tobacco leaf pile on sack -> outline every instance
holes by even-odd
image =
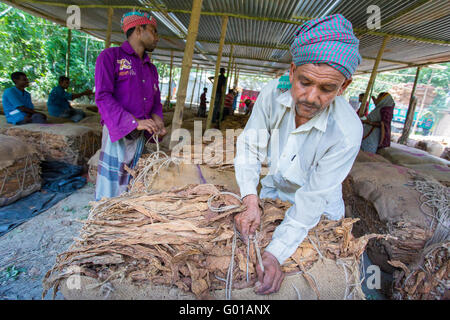
[[[4,206],[14,202],[40,189],[41,187],[41,179],[40,175],[41,169],[40,165],[41,159],[36,150],[30,145],[25,143],[18,138],[2,135],[0,135],[0,206]]]
[[[59,161],[77,165],[84,165],[90,157],[94,155],[96,151],[100,148],[101,142],[101,137],[93,130],[89,128],[72,124],[29,124],[25,125],[12,127],[5,130],[3,134],[16,137],[27,143],[33,145],[38,152],[43,155],[45,161]]]
[[[399,261],[391,261],[390,263],[395,267],[401,269],[394,272],[394,291],[393,298],[400,300],[450,300],[450,241],[445,242],[433,245],[426,249],[417,263],[408,267]]]
[[[197,298],[207,298],[212,291],[227,288],[239,289],[252,287],[256,281],[256,266],[258,262],[258,249],[261,253],[271,240],[274,229],[278,226],[290,204],[276,200],[264,200],[261,227],[254,240],[247,243],[241,241],[234,228],[233,215],[246,209],[236,197],[211,184],[185,186],[177,190],[152,194],[138,193],[128,194],[94,203],[88,219],[84,223],[80,235],[67,251],[58,256],[55,266],[45,275],[43,297],[51,287],[55,295],[60,285],[72,275],[76,274],[93,278],[103,285],[115,279],[141,284],[163,285],[194,293]],[[306,271],[321,258],[356,262],[361,256],[369,239],[381,236],[372,234],[357,239],[352,236],[351,229],[357,219],[346,218],[339,221],[331,221],[323,218],[289,259],[282,266],[283,271],[291,274],[303,271],[305,277],[314,289],[315,284]]]

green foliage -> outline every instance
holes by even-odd
[[[26,73],[31,82],[30,91],[34,99],[45,99],[53,87],[57,85],[59,76],[65,74],[67,43],[67,29],[44,19],[35,17],[16,9],[12,9],[0,19],[0,92],[13,85],[9,75],[13,72],[22,71]],[[68,91],[80,92],[88,88],[94,88],[94,75],[96,58],[104,47],[104,42],[76,30],[72,30],[72,35],[70,69],[71,87]],[[0,3],[0,13],[10,6]]]

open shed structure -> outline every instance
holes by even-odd
[[[24,0],[2,1],[10,5],[65,26],[70,5],[77,5],[81,10],[81,30],[104,40],[107,47],[112,43],[120,43],[126,39],[120,27],[120,19],[124,13],[133,9],[152,12],[158,21],[159,43],[151,58],[163,62],[173,61],[173,65],[183,65],[181,75],[173,128],[180,127],[185,102],[187,83],[190,70],[194,63],[216,71],[216,77],[221,66],[242,73],[264,75],[276,77],[288,69],[291,59],[289,48],[298,26],[311,19],[337,13],[344,15],[352,24],[355,32],[360,40],[360,50],[363,60],[356,74],[372,73],[362,105],[368,100],[377,72],[414,67],[418,67],[417,76],[421,66],[450,61],[450,2],[446,0],[378,0],[362,1],[334,0],[330,1],[316,0],[152,0],[122,1],[118,0],[102,1]],[[372,8],[379,9],[381,19],[379,28],[367,28]],[[210,102],[213,106],[215,92],[214,88]],[[208,122],[209,127],[212,113],[211,107]]]

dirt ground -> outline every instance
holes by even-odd
[[[46,272],[51,269],[55,262],[56,256],[67,249],[72,242],[74,237],[78,236],[81,225],[80,221],[87,219],[89,211],[89,202],[94,200],[95,185],[88,184],[50,209],[31,219],[12,231],[0,237],[0,300],[40,300],[42,293],[42,280]],[[53,299],[51,291],[44,299]],[[59,292],[56,299],[64,299]]]

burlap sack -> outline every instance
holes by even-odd
[[[401,165],[410,164],[434,164],[447,166],[450,165],[450,162],[438,157],[431,155],[424,151],[415,148],[411,148],[400,144],[392,143],[390,147],[381,149],[377,152],[379,154],[391,162],[395,164]]]
[[[415,171],[433,178],[440,182],[444,185],[448,187],[450,187],[450,167],[442,165],[434,164],[405,164],[404,166],[414,170]]]
[[[390,163],[388,160],[381,156],[380,155],[368,152],[363,152],[365,151],[360,150],[357,157],[355,161],[358,162],[379,162]]]
[[[438,183],[434,179],[404,167],[378,162],[356,162],[344,184],[343,192],[347,216],[362,219],[355,226],[355,235],[374,233],[389,234],[398,238],[387,240],[370,240],[368,247],[368,254],[371,260],[385,271],[391,273],[395,270],[386,261],[391,260],[398,260],[406,264],[410,263],[415,260],[427,241],[433,234],[429,227],[432,212],[427,206],[421,207],[421,194],[407,185],[414,179],[421,179]]]
[[[185,292],[174,286],[173,287],[158,285],[141,285],[125,280],[114,280],[105,285],[94,278],[76,275],[62,281],[60,289],[65,299],[72,300],[100,300],[104,299],[113,300],[193,300],[197,298],[190,292]],[[366,299],[359,284],[360,274],[358,268],[352,272],[344,271],[344,266],[326,258],[316,262],[308,272],[315,282],[321,300],[360,300]],[[232,294],[232,300],[317,300],[317,295],[303,275],[286,275],[279,292],[269,295],[257,295],[252,287],[243,289],[233,289]],[[221,300],[225,300],[225,290],[217,290],[212,292],[210,298]]]
[[[0,135],[0,206],[5,206],[31,194],[41,188],[40,167],[40,158],[36,150],[30,145],[23,142],[19,139],[10,136]]]
[[[77,165],[84,165],[88,160],[101,146],[101,136],[95,133],[92,129],[74,124],[29,124],[25,125],[12,127],[6,130],[4,134],[16,137],[27,143],[32,144],[39,153],[43,155],[44,159],[48,161],[59,161]]]
[[[181,163],[178,165],[171,165],[170,167],[162,169],[154,178],[151,187],[151,192],[156,192],[167,191],[183,187],[189,184],[199,184],[206,183],[224,186],[228,190],[235,193],[239,193],[239,188],[236,181],[234,170],[220,170],[211,168],[206,165],[198,165]],[[143,187],[138,185],[135,186],[139,189]]]
[[[0,115],[0,133],[2,133],[8,128],[12,127],[12,125],[8,123],[7,122],[6,117],[4,115]]]

